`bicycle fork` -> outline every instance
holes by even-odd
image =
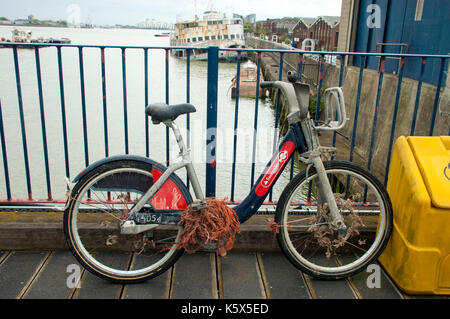
[[[320,151],[316,150],[311,153],[310,158],[310,162],[315,168],[317,173],[318,179],[317,184],[319,192],[319,202],[324,200],[328,204],[329,214],[331,218],[331,224],[333,229],[339,231],[337,232],[345,236],[346,234],[347,228],[344,222],[337,206],[336,201],[329,181],[327,176],[323,162],[320,155]]]

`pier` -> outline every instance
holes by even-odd
[[[37,135],[27,134],[27,125],[31,124],[22,96],[30,80],[19,61],[22,51],[16,44],[2,43],[10,54],[13,79],[8,85],[14,88],[15,99],[2,100],[0,107],[0,131],[2,148],[3,186],[0,204],[0,273],[1,293],[4,298],[132,298],[142,296],[154,298],[183,298],[193,295],[206,298],[396,298],[414,298],[400,292],[380,268],[382,289],[373,290],[366,287],[368,272],[340,281],[317,281],[294,269],[281,254],[268,224],[272,220],[279,193],[275,191],[268,196],[258,215],[245,224],[232,252],[225,259],[210,252],[184,256],[168,273],[144,285],[120,286],[102,282],[83,270],[80,288],[69,288],[60,282],[67,280],[67,266],[75,263],[66,248],[61,223],[67,188],[63,180],[65,176],[72,180],[81,170],[74,172],[74,165],[85,167],[94,161],[111,155],[113,147],[120,148],[119,153],[132,154],[135,142],[143,145],[144,156],[150,157],[152,140],[157,138],[149,133],[149,124],[143,113],[152,96],[149,81],[149,53],[157,52],[163,66],[158,83],[162,85],[162,96],[169,104],[172,80],[170,70],[175,66],[183,68],[184,87],[177,86],[178,93],[183,91],[182,102],[190,103],[197,79],[191,72],[193,65],[190,60],[170,62],[171,47],[57,44],[21,44],[30,46],[36,74],[35,86],[38,96],[34,111],[38,116],[32,119],[41,132]],[[321,135],[324,145],[336,146],[339,152],[333,157],[359,162],[378,175],[388,172],[392,145],[397,135],[403,132],[404,119],[397,117],[402,107],[400,94],[408,80],[398,76],[385,75],[382,68],[377,72],[342,64],[332,68],[324,63],[323,55],[337,55],[343,61],[353,56],[362,58],[380,56],[381,61],[394,54],[315,52],[319,56],[318,83],[311,86],[316,98],[310,108],[315,119],[319,121],[323,87],[332,85],[344,87],[350,122],[344,132]],[[247,191],[254,183],[258,168],[254,159],[242,166],[237,160],[238,144],[244,137],[234,133],[231,144],[221,143],[216,137],[224,120],[232,126],[235,133],[243,125],[253,128],[249,152],[255,159],[258,137],[269,124],[261,121],[259,115],[263,110],[272,112],[271,124],[275,129],[270,137],[263,142],[271,148],[276,145],[283,132],[285,113],[281,95],[274,91],[273,108],[265,110],[264,99],[256,98],[252,102],[251,118],[240,124],[244,91],[237,92],[232,102],[233,107],[220,114],[219,85],[219,47],[207,47],[208,62],[200,65],[206,75],[207,86],[201,106],[205,109],[204,117],[198,123],[188,116],[182,119],[189,147],[197,145],[206,159],[198,164],[204,172],[203,181],[207,196],[228,197],[228,205],[236,205],[246,193],[236,191],[238,184],[244,184],[238,170],[247,172],[245,187]],[[256,67],[256,78],[283,80],[286,70],[295,66],[300,80],[303,76],[303,65],[309,52],[258,48],[234,50],[253,54]],[[66,94],[67,85],[74,84],[63,76],[72,69],[62,66],[63,59],[71,61],[69,67],[78,69],[75,79],[79,85],[79,127],[68,129],[75,118],[66,116],[72,101]],[[141,61],[144,67],[141,91],[133,94],[127,70],[130,61]],[[421,123],[415,128],[416,132],[426,130],[428,135],[445,134],[441,120],[432,115],[426,122],[424,114]],[[161,131],[159,155],[166,163],[174,159],[170,146],[173,142],[166,131]],[[17,136],[5,131],[5,113],[15,107],[20,121]],[[59,96],[52,100],[45,99],[42,78],[52,76],[58,85]],[[45,109],[51,105],[59,107],[61,134],[54,134]],[[43,166],[36,166],[29,156],[32,138],[40,141]],[[54,50],[54,73],[49,76],[41,65],[41,57],[46,50]],[[18,159],[11,157],[10,148],[18,142],[21,150],[23,174],[9,169]],[[95,88],[99,89],[100,102],[94,112],[88,109],[86,92]],[[110,99],[107,82],[109,76],[120,82],[121,99]],[[414,55],[402,54],[401,59],[438,59],[443,68],[450,55]],[[283,182],[288,182],[300,169],[294,158],[288,165]],[[431,104],[434,114],[437,110],[441,89],[445,84],[439,79]],[[88,52],[96,52],[93,59],[97,59],[97,78],[90,73],[94,68],[86,68]],[[225,149],[233,155],[231,163],[217,163],[218,153]],[[77,133],[79,137],[77,152],[69,152],[68,136]],[[143,123],[138,139],[134,134],[138,125],[129,119],[139,112]],[[204,136],[188,135],[194,122],[210,135]],[[394,92],[395,99],[381,99],[384,79],[386,88]],[[119,67],[119,73],[107,73],[104,66],[115,61]],[[61,154],[52,152],[52,142],[57,139],[63,143]],[[42,179],[30,178],[35,169],[42,169]],[[239,269],[248,269],[243,289]],[[110,122],[113,110],[121,114],[120,121]],[[238,58],[235,71],[229,73],[242,73],[241,62]],[[118,53],[117,60],[105,59],[111,52]],[[378,79],[378,90],[374,89],[370,78]],[[93,125],[88,114],[100,116]],[[137,96],[141,99],[137,106],[129,102]],[[51,163],[57,161],[63,164],[58,171]],[[122,138],[114,138],[111,134],[119,130]],[[260,94],[259,86],[254,85],[255,96]],[[389,112],[377,112],[382,107],[390,108]],[[386,154],[380,155],[379,148],[386,148]],[[427,102],[429,96],[424,85],[423,90]],[[286,287],[292,287],[290,295],[286,295]],[[58,289],[47,288],[58,283]],[[271,56],[278,57],[278,66]],[[386,175],[380,175],[386,185]],[[188,186],[190,181],[181,176]],[[408,130],[414,125],[409,121]]]
[[[348,280],[330,281],[316,280],[296,270],[280,252],[233,252],[224,258],[213,253],[203,252],[181,257],[174,267],[162,275],[145,283],[132,285],[119,285],[103,281],[81,268],[69,251],[0,251],[0,299],[178,299],[188,299],[194,304],[196,299],[258,299],[261,303],[270,302],[266,299],[298,299],[296,301],[314,299],[393,299],[420,298],[420,296],[408,296],[399,291],[381,268],[376,268],[380,275],[378,288],[367,287],[367,278],[373,273],[362,273]],[[118,253],[111,254],[111,258],[126,262],[127,256]],[[169,313],[176,313],[182,310],[170,308]]]

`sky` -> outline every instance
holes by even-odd
[[[147,19],[154,19],[161,22],[172,23],[176,22],[177,16],[183,20],[193,19],[196,12],[201,17],[202,13],[209,8],[209,0],[21,0],[9,1],[1,0],[0,5],[0,15],[12,19],[25,18],[32,13],[37,20],[70,20],[78,17],[82,22],[86,22],[88,18],[93,24],[100,25],[128,24],[134,25]],[[268,18],[280,18],[288,16],[305,17],[316,17],[321,15],[340,16],[341,0],[277,0],[273,1],[263,0],[214,0],[213,9],[224,12],[229,16],[233,13],[244,15],[256,13],[257,20],[264,20]]]

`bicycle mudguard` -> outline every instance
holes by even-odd
[[[174,173],[173,173],[156,194],[152,198],[151,203],[156,210],[184,210],[192,200],[190,192],[181,179]],[[91,164],[74,178],[73,183],[76,183],[92,171],[100,166],[119,161],[132,161],[145,163],[152,166],[152,177],[151,185],[136,185],[136,189],[141,192],[145,192],[166,170],[167,168],[153,160],[145,157],[130,155],[118,155],[102,159]],[[108,185],[102,185],[101,187],[108,191]]]
[[[240,223],[242,223],[251,217],[260,207],[281,174],[289,160],[298,149],[299,153],[304,153],[307,149],[305,140],[301,130],[298,124],[292,124],[290,128],[274,153],[271,160],[267,165],[247,196],[240,204],[234,207],[234,209],[239,219]]]

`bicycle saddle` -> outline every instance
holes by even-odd
[[[156,104],[151,104],[146,107],[146,114],[151,117],[153,123],[158,124],[162,122],[175,120],[179,115],[196,112],[196,108],[191,104],[186,103],[173,105],[169,105],[165,103],[154,103]]]

